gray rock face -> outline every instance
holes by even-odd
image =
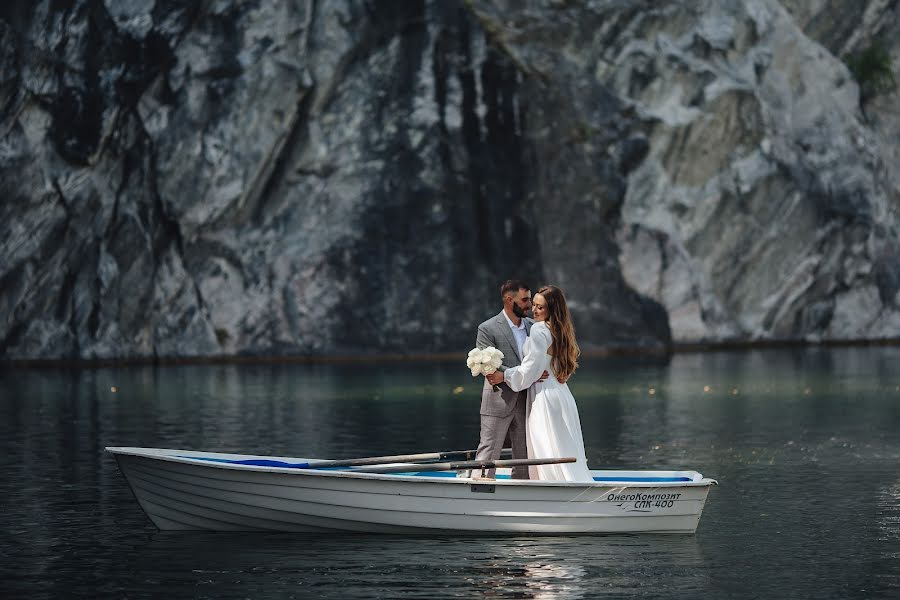
[[[625,38],[598,75],[632,102],[644,120],[652,151],[630,178],[619,236],[625,277],[635,289],[663,303],[669,314],[675,340],[842,339],[897,337],[899,320],[897,290],[897,189],[887,174],[890,164],[879,149],[878,136],[867,126],[859,110],[858,89],[844,65],[802,34],[786,12],[774,2],[713,3],[705,6],[700,18],[684,20],[672,5],[645,12],[632,24],[653,41]],[[646,85],[647,72],[655,74]]]
[[[897,187],[889,162],[899,152],[891,122],[875,121],[859,108],[858,88],[842,63],[800,29],[816,18],[813,10],[795,18],[775,1],[706,2],[689,9],[681,2],[599,1],[570,6],[562,2],[247,2],[213,2],[16,2],[0,11],[0,358],[139,358],[255,354],[349,354],[460,351],[472,346],[476,324],[499,309],[498,284],[512,275],[565,288],[583,347],[663,347],[671,342],[900,337]],[[859,19],[859,39],[878,34],[882,12]]]

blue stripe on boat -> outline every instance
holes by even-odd
[[[178,458],[185,458],[195,460],[203,460],[207,461],[234,464],[288,468],[306,469],[310,468],[309,463],[290,463],[282,461],[266,459],[243,459],[239,460],[231,459],[226,459],[211,457],[203,457],[179,455]]]
[[[200,460],[230,464],[236,464],[254,466],[261,466],[302,469],[314,469],[320,471],[353,471],[356,469],[352,466],[338,467],[321,467],[317,468],[307,463],[290,463],[282,461],[267,459],[227,459],[212,457],[205,457],[181,455],[177,455],[177,457],[195,460]],[[395,475],[450,477],[456,477],[456,471],[450,472],[413,472],[391,473]],[[509,476],[499,474],[498,478],[509,478]]]

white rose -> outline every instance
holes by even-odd
[[[471,368],[471,373],[473,377],[480,375],[479,369],[475,368]]]

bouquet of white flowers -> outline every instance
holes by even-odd
[[[467,361],[467,365],[471,371],[472,376],[487,375],[494,373],[500,366],[504,356],[502,352],[492,346],[483,349],[475,348],[468,353]]]
[[[495,371],[503,362],[503,353],[492,346],[483,349],[473,348],[469,351],[469,356],[466,360],[466,366],[472,370],[472,377],[477,377],[480,375],[489,375]]]

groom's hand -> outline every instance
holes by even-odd
[[[496,386],[504,381],[504,376],[502,371],[497,371],[485,376],[491,385]]]

